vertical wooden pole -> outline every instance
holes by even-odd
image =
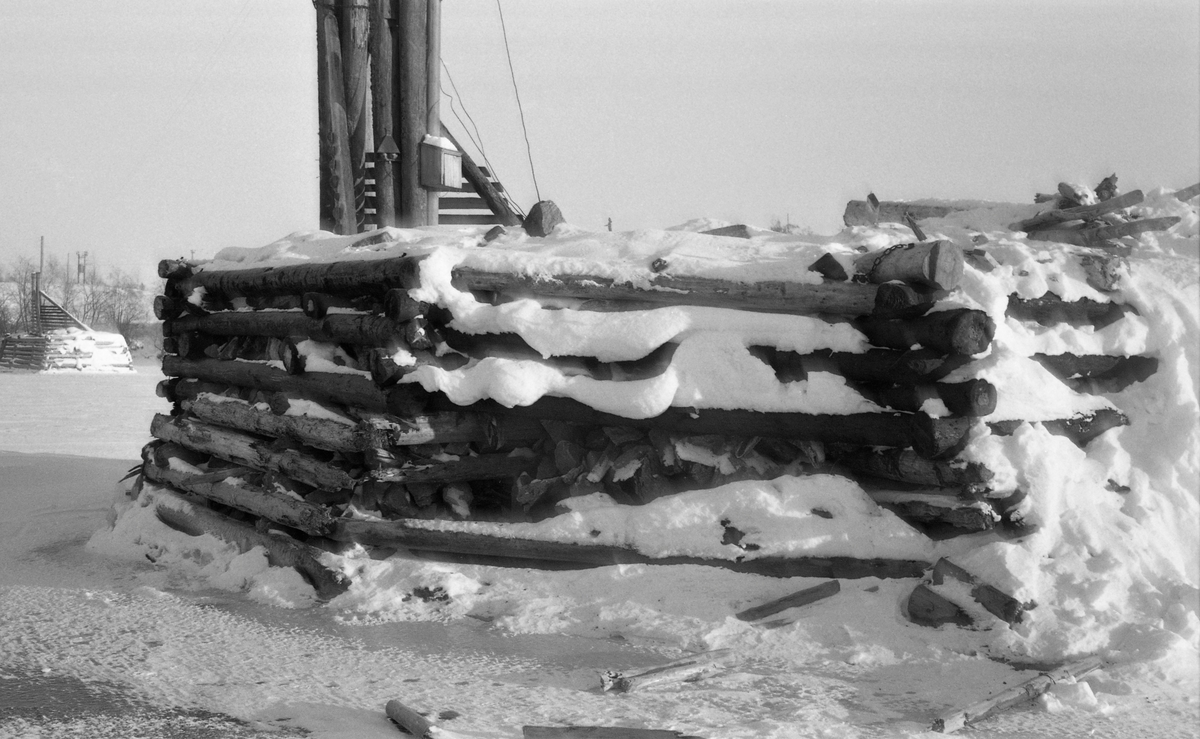
[[[339,25],[344,77],[344,88],[354,199],[356,231],[362,231],[365,224],[366,159],[368,138],[367,96],[369,84],[368,44],[369,22],[368,0],[341,0],[341,21]]]
[[[440,102],[441,95],[440,78],[441,65],[440,56],[441,0],[428,0],[427,17],[427,78],[426,131],[436,136],[441,135]],[[439,224],[439,193],[435,190],[428,190],[426,195],[427,199],[427,224],[432,225]]]
[[[390,150],[396,147],[394,80],[395,76],[394,53],[395,40],[393,7],[396,0],[371,0],[370,33],[369,43],[371,62],[371,106],[376,158],[374,166],[377,222],[379,227],[396,226],[396,195],[393,168],[396,154]]]
[[[319,125],[320,130],[321,228],[341,234],[354,234],[356,227],[352,169],[345,106],[344,85],[338,22],[330,6],[319,0],[315,5],[317,18]]]
[[[420,144],[427,132],[427,0],[399,0],[400,15],[399,34],[399,55],[400,139],[399,143],[400,155],[397,177],[399,184],[398,204],[399,208],[398,220],[401,226],[410,227],[428,225],[428,198],[420,183]]]
[[[31,306],[30,325],[33,327],[31,333],[35,335],[41,335],[40,292],[40,282],[41,272],[34,272],[31,276]]]

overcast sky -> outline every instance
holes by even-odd
[[[501,0],[541,198],[556,200],[570,222],[586,228],[660,228],[702,216],[767,226],[775,218],[833,233],[846,201],[873,191],[882,199],[959,198],[1024,201],[1066,179],[1092,185],[1116,171],[1122,189],[1187,186],[1200,180],[1200,5],[1194,0],[1156,2],[761,0]],[[87,250],[103,271],[114,265],[150,278],[158,258],[208,255],[227,245],[256,246],[317,224],[315,17],[309,0],[57,0],[48,3],[0,1],[0,264],[37,253],[41,235],[50,255]],[[536,200],[494,0],[443,0],[443,57],[466,106],[498,175],[523,208]],[[442,117],[462,134],[445,96]]]

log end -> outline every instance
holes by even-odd
[[[995,323],[985,312],[970,309],[959,314],[953,319],[948,327],[948,346],[952,353],[961,355],[970,356],[984,352],[990,347],[995,333]]]
[[[929,285],[937,289],[946,290],[954,290],[960,283],[964,272],[965,256],[962,248],[951,242],[939,239],[931,248],[926,263],[925,276]]]
[[[929,459],[948,458],[958,453],[965,445],[972,422],[970,418],[956,417],[933,418],[922,411],[912,415],[912,448],[922,457]]]
[[[183,279],[189,277],[195,272],[192,264],[184,260],[176,260],[164,259],[159,262],[157,271],[160,278],[165,279]]]

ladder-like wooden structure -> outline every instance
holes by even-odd
[[[47,353],[50,342],[46,335],[52,331],[68,329],[91,330],[88,326],[40,289],[38,273],[34,273],[32,283],[29,333],[25,334],[0,338],[0,366],[16,369],[42,370],[47,367]]]

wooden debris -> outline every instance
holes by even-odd
[[[967,210],[965,207],[949,205],[933,205],[919,204],[900,201],[875,201],[874,205],[868,201],[853,200],[848,202],[843,215],[843,222],[847,227],[860,226],[872,226],[882,222],[904,223],[910,217],[918,221],[930,218],[942,218],[952,213]]]
[[[396,724],[404,731],[420,739],[453,739],[462,736],[445,729],[435,724],[420,713],[397,700],[393,699],[388,701],[385,705],[385,712],[388,718]]]
[[[903,351],[887,349],[875,349],[862,353],[835,352],[824,350],[802,355],[788,351],[779,351],[771,347],[751,346],[750,352],[772,367],[781,382],[804,380],[809,372],[833,372],[855,382],[907,385],[926,383],[939,380],[970,361],[965,355],[947,355],[936,350],[922,349]]]
[[[752,234],[750,232],[749,227],[743,224],[737,224],[703,231],[701,233],[706,235],[719,236],[747,239],[751,238]]]
[[[1105,408],[1091,413],[1081,414],[1071,418],[1042,421],[1043,427],[1052,434],[1066,437],[1078,446],[1084,447],[1096,437],[1113,428],[1129,425],[1129,418],[1117,409]],[[991,421],[987,424],[995,435],[1011,435],[1025,421],[1021,420]]]
[[[604,692],[625,693],[638,691],[648,688],[683,682],[692,682],[723,669],[723,663],[736,656],[732,649],[721,649],[690,656],[659,666],[631,674],[615,671],[606,671],[601,676],[601,687]]]
[[[952,290],[958,286],[963,275],[965,260],[962,249],[949,241],[940,240],[931,242],[902,244],[858,257],[855,261],[856,270],[871,283],[879,284],[897,280],[935,290]]]
[[[537,726],[523,726],[523,739],[702,739],[696,736],[685,735],[678,731],[622,727],[594,726],[573,726],[559,727]]]
[[[967,707],[943,714],[934,720],[931,727],[932,731],[944,733],[951,733],[1009,708],[1033,701],[1059,682],[1076,681],[1088,674],[1105,666],[1104,661],[1099,657],[1091,656],[1063,666],[1055,670],[1043,673],[1020,684]]]
[[[1121,224],[1082,229],[1064,229],[1060,228],[1041,230],[1030,233],[1027,237],[1033,240],[1064,243],[1078,246],[1103,247],[1110,241],[1121,237],[1132,236],[1147,232],[1165,231],[1178,223],[1181,219],[1175,216],[1136,220]]]
[[[840,592],[840,584],[836,579],[811,587],[755,607],[744,610],[736,614],[736,618],[743,621],[756,621],[792,608],[800,607],[832,596]]]
[[[910,523],[917,523],[927,526],[944,525],[959,529],[959,533],[985,531],[993,529],[1002,518],[988,502],[979,500],[965,500],[933,492],[913,492],[879,491],[867,489],[867,495],[879,505],[892,511]]]
[[[295,568],[315,589],[319,600],[327,601],[348,590],[351,582],[343,574],[327,568],[319,562],[320,551],[289,537],[260,532],[253,526],[230,518],[210,509],[189,503],[180,506],[160,504],[155,506],[155,513],[159,520],[172,528],[192,536],[208,533],[234,545],[243,553],[261,545],[266,550],[269,563],[273,566]]]
[[[911,450],[893,449],[878,450],[872,449],[853,448],[848,451],[830,450],[838,464],[859,473],[910,484],[921,487],[935,487],[948,488],[973,493],[981,492],[987,487],[993,477],[993,472],[978,462],[962,462],[957,460],[939,461],[925,459]]]
[[[948,577],[970,586],[972,598],[986,609],[989,613],[1010,624],[1020,623],[1026,611],[1037,606],[1033,602],[1023,603],[1019,601],[989,584],[980,582],[975,576],[945,558],[941,558],[935,564],[931,574],[932,585],[942,585]]]
[[[1008,225],[1010,230],[1028,232],[1048,228],[1077,220],[1093,220],[1101,215],[1139,204],[1144,201],[1144,194],[1139,189],[1119,196],[1093,204],[1067,208],[1054,209],[1040,213],[1028,219]]]
[[[1013,293],[1009,297],[1005,315],[1020,320],[1034,321],[1043,326],[1049,326],[1065,323],[1078,327],[1091,326],[1097,329],[1103,328],[1122,318],[1128,313],[1138,314],[1136,309],[1130,305],[1114,302],[1101,302],[1086,298],[1068,302],[1051,293],[1047,293],[1038,298],[1024,299]]]

